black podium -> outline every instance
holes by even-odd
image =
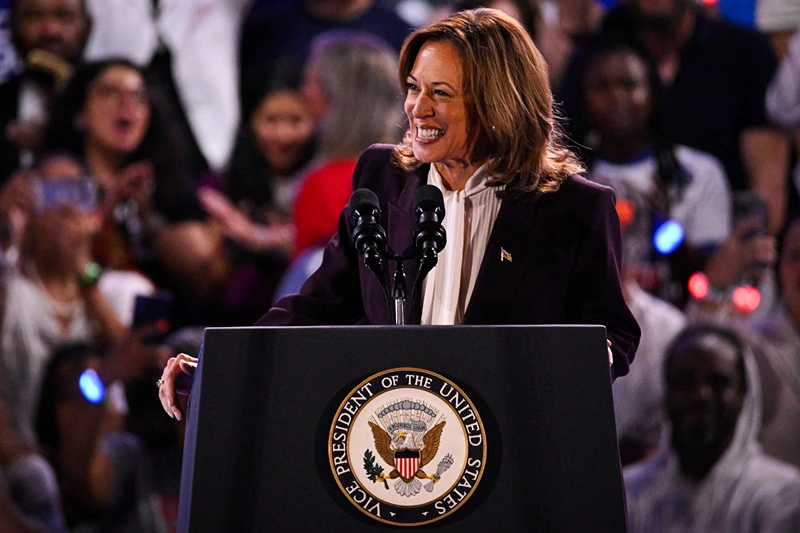
[[[349,501],[332,470],[329,446],[334,421],[351,391],[371,376],[391,369],[411,367],[434,372],[457,384],[480,415],[485,443],[485,460],[480,481],[460,508],[440,520],[418,527],[443,531],[616,533],[626,531],[622,483],[619,464],[604,328],[599,326],[383,327],[345,327],[206,329],[204,348],[190,401],[181,491],[180,531],[199,532],[291,531],[362,532],[404,528],[380,522]]]

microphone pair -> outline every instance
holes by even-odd
[[[443,197],[441,191],[433,185],[423,185],[414,194],[414,210],[417,226],[414,235],[414,247],[421,256],[423,261],[431,270],[436,264],[438,256],[446,244],[446,232],[442,224],[445,214]],[[378,199],[374,192],[368,189],[363,188],[355,191],[351,196],[350,201],[353,243],[358,253],[368,258],[387,256],[388,251],[386,233],[380,223],[381,211]],[[415,253],[407,257],[404,252],[402,259],[412,258]]]
[[[403,261],[421,255],[421,260],[411,293],[411,303],[413,307],[416,297],[421,293],[422,283],[425,277],[437,264],[439,254],[446,244],[446,232],[442,224],[445,214],[443,195],[437,187],[425,184],[414,193],[414,211],[417,222],[412,245],[399,256],[387,246],[386,232],[380,224],[381,210],[377,196],[369,189],[357,189],[351,196],[349,204],[353,229],[352,236],[354,247],[364,258],[365,265],[373,272],[383,288],[387,302],[389,315],[396,325],[406,324],[405,297],[406,291]],[[391,291],[387,285],[385,276],[382,270],[384,258],[394,260],[396,265]]]

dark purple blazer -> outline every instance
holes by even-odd
[[[544,195],[537,200],[503,200],[464,317],[464,324],[497,325],[528,324],[600,324],[605,326],[614,354],[613,376],[627,374],[640,337],[639,327],[623,299],[620,277],[621,244],[620,229],[612,190],[579,177],[569,177],[556,192]],[[384,290],[354,250],[351,238],[350,209],[345,208],[340,218],[338,231],[325,248],[322,265],[303,286],[300,293],[280,299],[255,325],[300,325],[390,324]],[[375,145],[363,153],[354,172],[354,188],[370,188],[379,198],[389,246],[399,252],[411,245],[416,222],[413,213],[414,192],[427,182],[428,164],[410,173],[401,169],[392,161],[392,145]],[[418,301],[410,313],[409,323],[420,324],[422,304]],[[410,286],[418,267],[418,261],[408,260],[405,265]],[[511,255],[513,261],[501,260],[501,247]]]

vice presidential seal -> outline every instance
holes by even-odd
[[[344,399],[337,411],[330,430],[328,449],[332,471],[345,496],[361,511],[379,521],[402,526],[418,526],[438,520],[458,510],[474,492],[481,478],[486,461],[486,439],[482,422],[474,404],[454,383],[436,373],[416,368],[398,368],[375,374],[354,388]]]

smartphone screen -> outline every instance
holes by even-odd
[[[170,329],[170,315],[172,304],[172,294],[168,291],[159,291],[150,296],[144,296],[140,295],[135,298],[133,320],[133,330],[143,326],[155,326],[159,332],[145,339],[146,343],[162,343]]]
[[[733,223],[734,227],[743,221],[755,218],[759,219],[759,227],[747,233],[743,238],[750,239],[760,236],[765,236],[768,232],[767,206],[765,201],[759,194],[749,191],[739,191],[734,194],[733,211]]]
[[[98,203],[98,192],[97,187],[91,180],[84,178],[77,179],[67,178],[44,178],[35,181],[36,208],[40,212],[44,210],[62,205],[71,205],[87,214],[96,210]]]

